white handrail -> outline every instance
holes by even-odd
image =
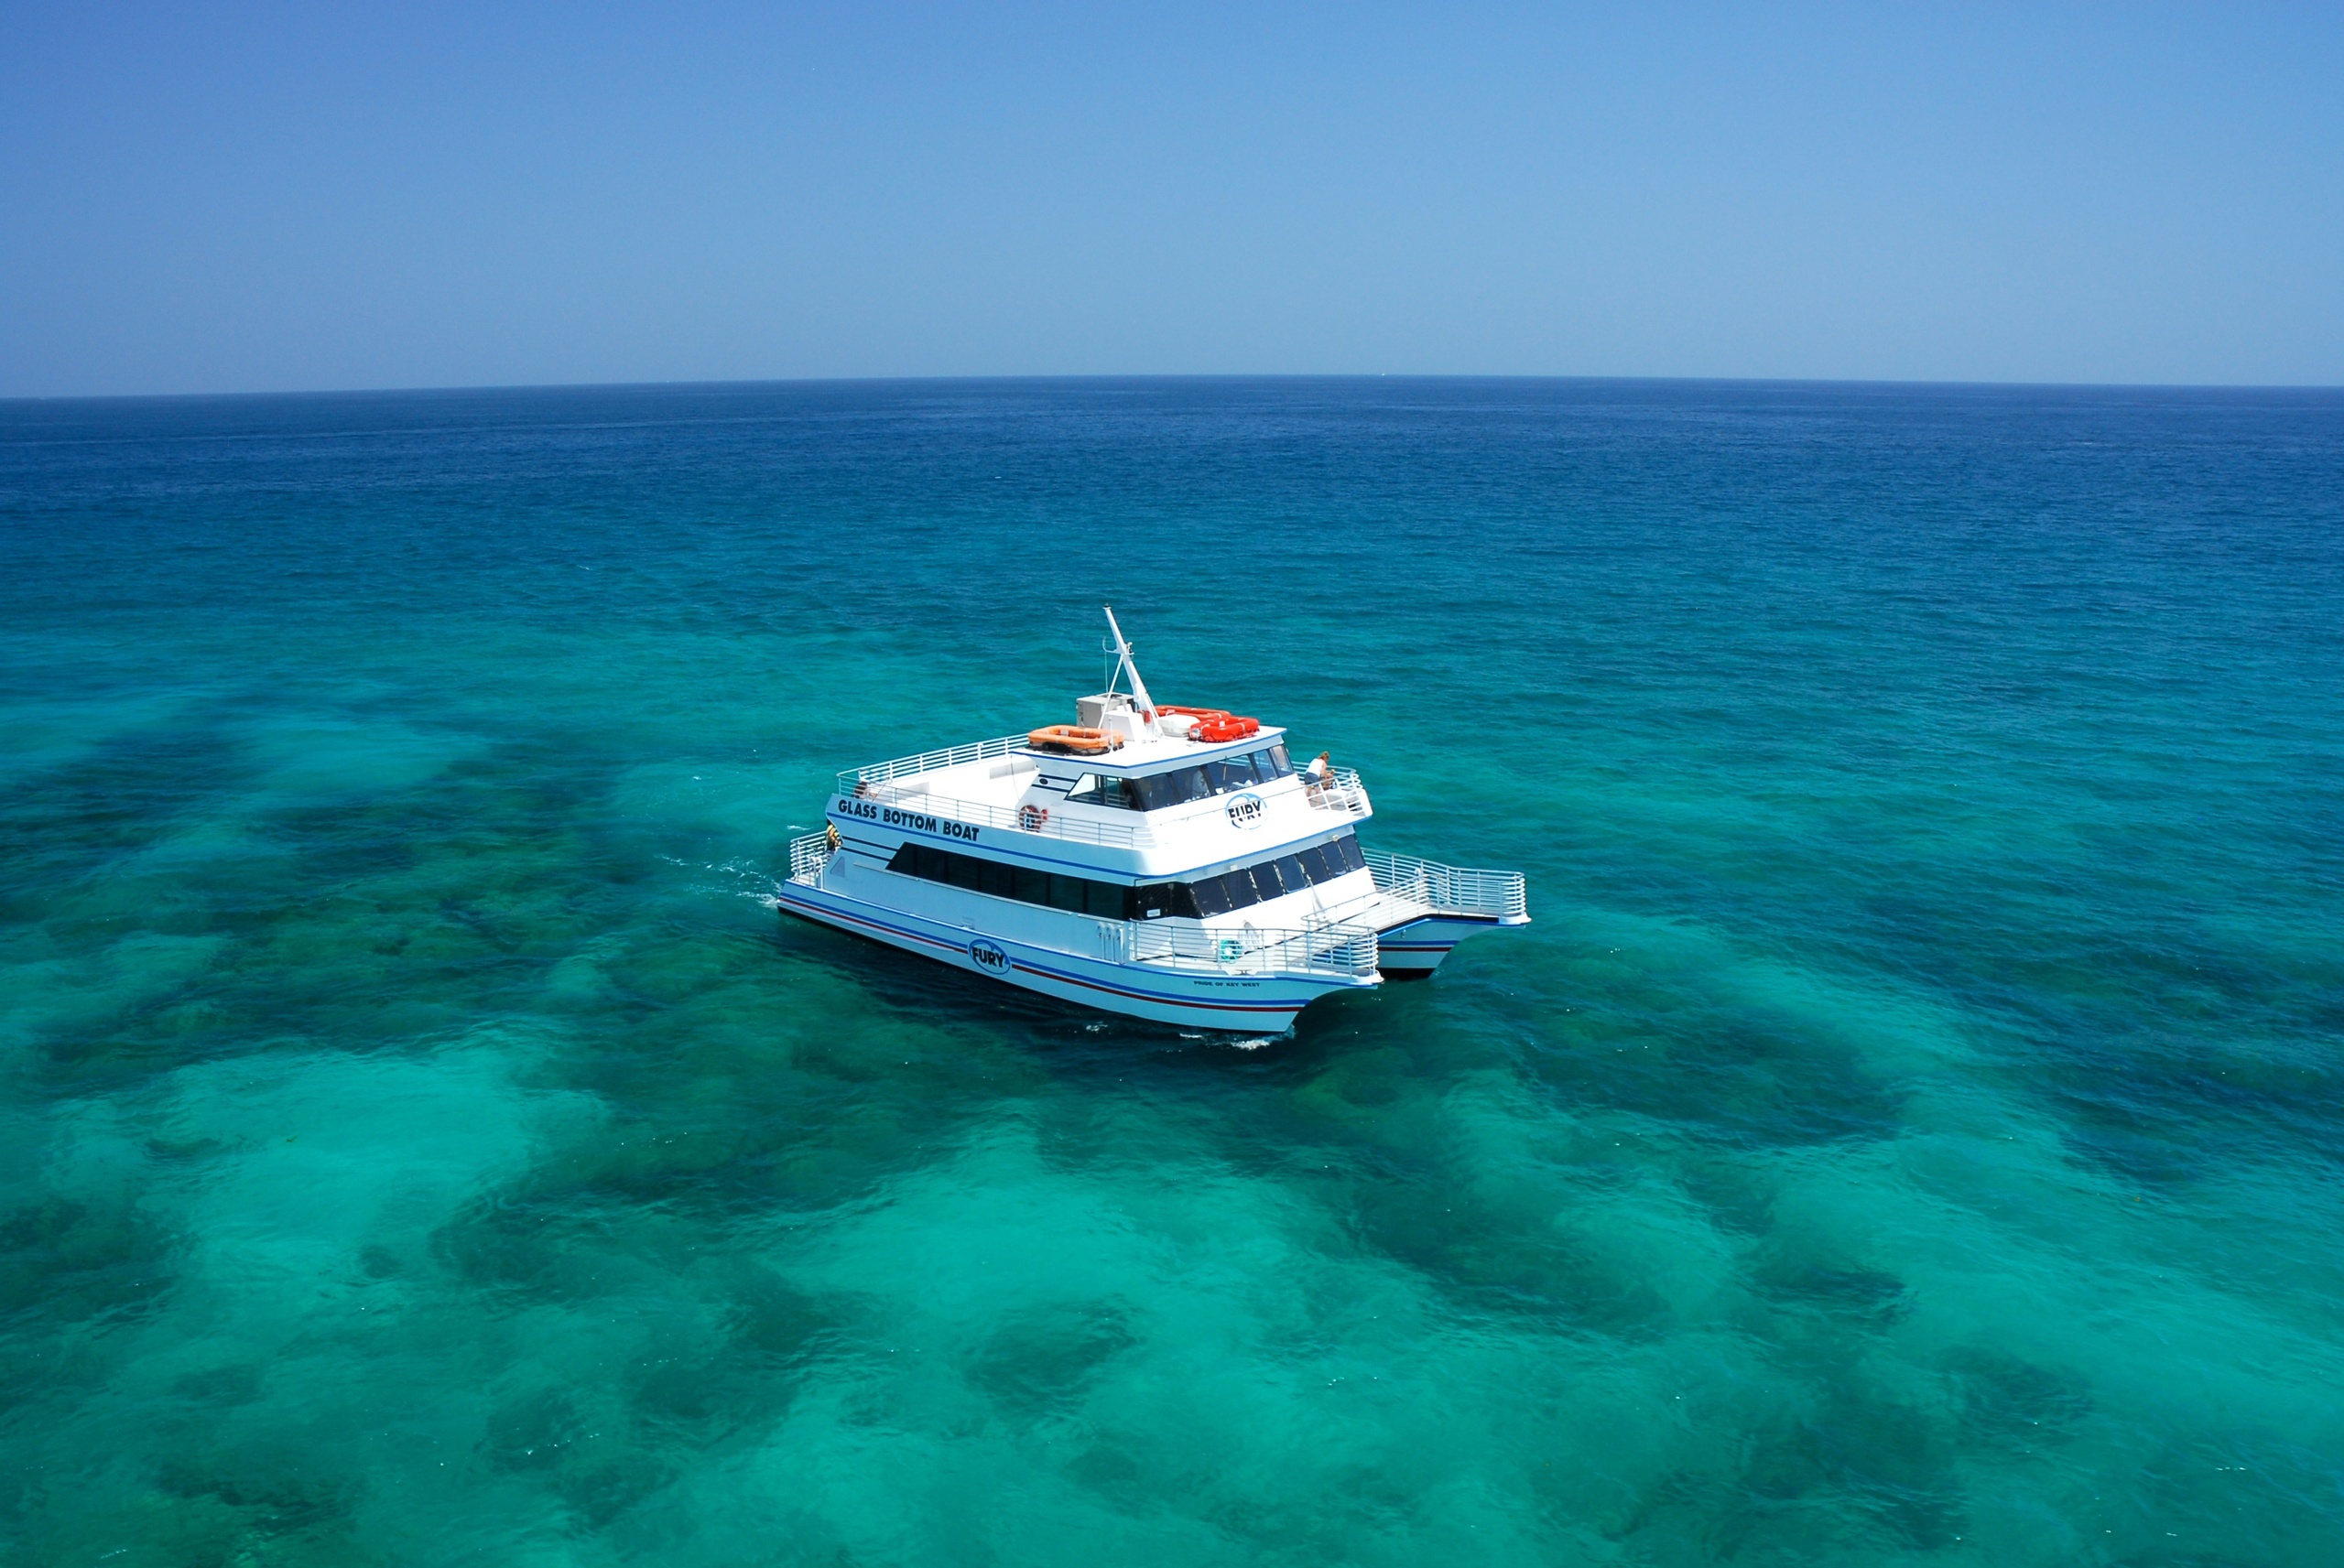
[[[1241,974],[1332,974],[1356,978],[1374,973],[1380,961],[1375,932],[1370,927],[1336,925],[1309,929],[1204,926],[1184,919],[1123,923],[1117,954],[1123,961]]]
[[[834,851],[829,830],[804,836],[789,841],[790,871],[789,881],[813,882]]]
[[[1354,770],[1340,767],[1329,767],[1325,783],[1311,783],[1305,773],[1305,797],[1308,804],[1316,808],[1336,812],[1355,818],[1363,818],[1372,814],[1372,806],[1359,774]]]
[[[938,796],[920,791],[895,791],[884,785],[865,785],[860,790],[844,790],[842,794],[897,808],[905,812],[931,815],[957,821],[1097,844],[1134,848],[1155,844],[1155,836],[1144,826],[1092,820],[1034,806],[1011,807]]]
[[[840,793],[855,795],[857,784],[884,784],[899,778],[1004,755],[1030,745],[1028,734],[1020,733],[841,771],[838,775]]]
[[[1377,891],[1427,905],[1437,912],[1493,915],[1501,919],[1526,918],[1526,881],[1518,872],[1452,867],[1414,857],[1365,849],[1364,856]]]

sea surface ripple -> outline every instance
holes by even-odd
[[[2312,1564],[2344,1557],[2344,394],[1398,380],[894,383],[0,405],[0,1563],[195,1564]],[[1100,677],[1098,604],[1113,601],[1160,698],[1262,714],[1366,774],[1373,846],[1528,873],[1535,925],[1469,943],[1433,983],[1329,1000],[1257,1049],[1064,1007],[774,914],[773,886],[839,766],[1060,720]]]

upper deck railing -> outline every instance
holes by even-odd
[[[1371,814],[1370,801],[1357,771],[1347,768],[1332,767],[1328,770],[1329,776],[1325,783],[1311,783],[1305,774],[1305,798],[1311,806],[1356,818],[1365,817]]]
[[[840,793],[855,795],[857,784],[878,784],[953,766],[1000,757],[1028,747],[1030,737],[1022,733],[909,756],[841,771],[838,775]]]
[[[937,796],[927,793],[895,794],[888,785],[871,787],[865,797],[908,811],[925,812],[961,822],[1058,838],[1068,840],[1128,848],[1153,846],[1156,838],[1146,827],[1126,823],[1078,818],[1062,812],[1026,806],[1014,807]]]
[[[1364,857],[1377,891],[1427,905],[1436,912],[1487,915],[1503,919],[1526,918],[1526,882],[1521,873],[1451,867],[1413,857],[1365,850]]]
[[[909,810],[918,810],[962,822],[1123,849],[1151,847],[1164,842],[1146,822],[1100,821],[1056,811],[969,801],[933,794],[916,783],[900,784],[942,769],[1003,757],[1028,747],[1027,736],[1008,736],[841,771],[837,775],[839,794]],[[1303,795],[1308,806],[1354,819],[1369,816],[1372,808],[1358,773],[1349,768],[1331,768],[1324,784],[1304,780]],[[1176,817],[1164,817],[1162,827],[1177,828],[1192,820],[1215,816],[1218,806],[1202,805]]]

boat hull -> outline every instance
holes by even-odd
[[[1177,1025],[1255,1034],[1283,1031],[1310,1001],[1334,992],[1373,988],[1377,979],[1182,972],[1138,965],[1115,964],[859,900],[811,882],[784,882],[778,895],[782,912],[865,936],[957,968],[1085,1007]]]
[[[1385,979],[1397,981],[1428,979],[1460,940],[1505,925],[1527,922],[1474,915],[1437,915],[1413,920],[1378,934],[1378,968]]]

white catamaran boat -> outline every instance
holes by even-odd
[[[793,841],[782,909],[1077,1003],[1157,1021],[1255,1033],[1285,1028],[1314,999],[1394,979],[1427,978],[1460,939],[1494,927],[1527,924],[1525,879],[1518,873],[1460,869],[1362,849],[1353,831],[1373,811],[1358,774],[1319,760],[1297,771],[1280,729],[1220,710],[1156,706],[1109,610],[1115,667],[1105,692],[1078,699],[1078,721],[841,772],[823,831]]]

